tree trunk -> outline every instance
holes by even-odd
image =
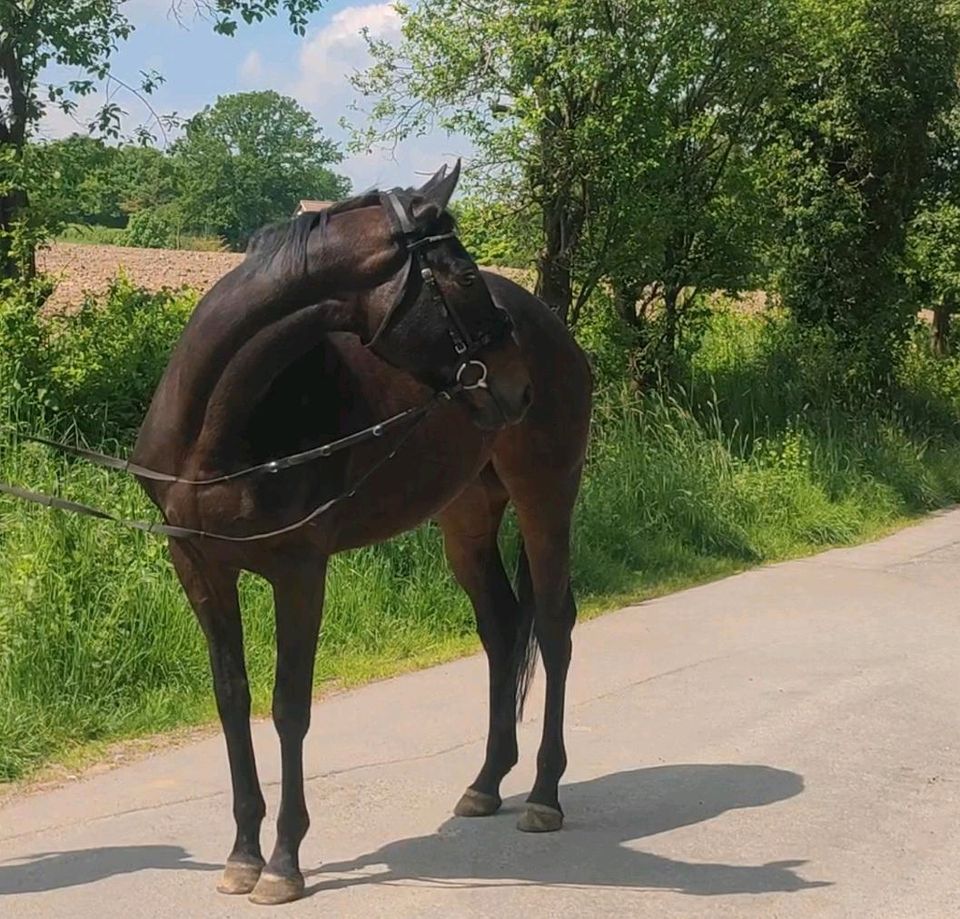
[[[933,310],[932,341],[932,350],[937,357],[946,357],[951,353],[950,328],[952,311],[952,305],[945,296]]]
[[[562,262],[559,254],[546,250],[538,260],[538,278],[535,290],[536,295],[550,306],[566,324],[572,300],[572,285],[570,271]]]
[[[545,246],[538,260],[538,276],[535,293],[555,311],[566,324],[572,301],[572,281],[569,263],[570,236],[568,223],[570,219],[566,208],[562,202],[554,202],[544,207],[543,224]]]
[[[664,361],[669,364],[673,358],[678,341],[679,318],[678,314],[679,300],[682,288],[675,285],[667,285],[664,292],[665,325],[663,355]]]
[[[0,148],[12,149],[15,167],[19,164],[26,141],[26,134],[29,115],[29,102],[27,84],[21,61],[11,45],[0,49],[0,84],[9,100],[7,118],[0,117]],[[0,279],[22,276],[31,277],[35,272],[35,250],[29,243],[25,252],[14,252],[14,241],[11,234],[16,221],[26,210],[28,202],[26,191],[15,184],[11,192],[0,196]]]
[[[32,251],[26,254],[26,265],[20,264],[24,259],[15,257],[13,235],[14,224],[26,203],[26,196],[22,191],[16,190],[7,195],[0,196],[0,279],[16,278],[24,275],[31,276],[35,273],[35,257]]]
[[[612,284],[613,292],[613,305],[616,313],[625,323],[635,328],[640,326],[641,322],[637,307],[641,292],[641,284],[633,279],[615,279]]]
[[[25,279],[33,277],[36,273],[36,254],[32,245],[28,245],[25,250],[15,251],[13,233],[17,218],[23,215],[28,202],[26,193],[21,190],[15,190],[11,193],[0,197],[0,279],[21,278]]]

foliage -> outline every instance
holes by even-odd
[[[62,314],[50,320],[50,345],[52,353],[49,386],[51,408],[64,419],[72,419],[77,430],[85,436],[128,438],[137,430],[169,358],[170,352],[196,302],[196,295],[189,291],[165,290],[155,293],[138,289],[122,277],[113,282],[103,298],[87,297],[78,310],[69,314]]]
[[[762,109],[776,85],[772,50],[783,44],[783,4],[777,0],[677,4],[661,0],[633,3],[527,0],[506,6],[496,0],[430,0],[402,10],[404,44],[372,43],[375,65],[355,82],[372,100],[372,125],[357,138],[360,145],[399,139],[435,124],[468,134],[479,147],[482,167],[497,179],[500,199],[536,208],[542,226],[539,293],[574,322],[596,288],[606,277],[634,294],[630,307],[643,292],[661,297],[668,316],[666,351],[671,352],[677,339],[681,290],[690,287],[719,288],[743,286],[752,271],[751,243],[758,231],[752,173],[744,147],[755,139]],[[641,314],[627,308],[622,318],[638,325]]]
[[[176,248],[181,220],[178,210],[169,206],[153,207],[136,212],[129,221],[123,241],[125,245],[136,247],[155,248]]]
[[[502,201],[487,202],[478,196],[458,200],[453,209],[457,222],[457,232],[462,243],[479,264],[488,266],[527,267],[535,255],[536,225],[529,210],[522,210]]]
[[[81,243],[99,245],[126,245],[126,228],[105,227],[96,225],[70,224],[61,230],[55,237],[57,241],[72,243]]]
[[[946,314],[946,319],[960,307],[960,204],[947,200],[940,200],[920,211],[909,226],[905,270],[912,297],[909,302],[927,304]],[[944,354],[948,348],[945,329],[937,328],[936,332],[944,334],[944,340],[937,343],[937,350]]]
[[[25,151],[31,207],[46,226],[54,232],[69,224],[97,224],[116,227],[123,226],[124,220],[116,185],[109,180],[114,160],[119,152],[93,137],[76,134],[63,140],[28,146]]]
[[[143,210],[170,204],[177,196],[174,165],[170,157],[160,150],[151,146],[124,144],[115,149],[115,154],[111,160],[104,182],[116,195],[119,211],[125,215],[131,215]]]
[[[272,93],[254,93],[223,97],[188,123],[186,136],[168,154],[155,148],[130,145],[108,146],[100,139],[77,135],[62,141],[28,145],[24,153],[33,218],[54,233],[72,225],[128,226],[124,244],[143,247],[171,248],[184,245],[189,234],[204,248],[220,248],[219,238],[226,237],[235,247],[243,245],[247,236],[266,222],[289,216],[299,197],[337,198],[347,193],[348,185],[322,165],[340,158],[334,146],[322,136],[312,117],[292,100]]]
[[[954,11],[940,0],[825,0],[794,0],[793,16],[799,41],[787,78],[787,95],[774,120],[775,139],[768,152],[771,204],[786,217],[773,260],[785,304],[805,323],[827,322],[850,348],[857,350],[870,376],[887,373],[910,326],[915,305],[906,297],[899,263],[904,251],[905,226],[914,212],[931,163],[934,130],[941,115],[951,107],[957,94],[958,20]]]
[[[46,402],[46,389],[51,361],[48,331],[39,319],[40,309],[52,290],[52,285],[44,278],[36,277],[24,282],[16,283],[10,280],[0,280],[0,372],[0,408],[8,404],[6,400],[15,400],[24,395],[40,407]]]
[[[251,234],[263,224],[291,216],[299,198],[337,199],[348,193],[348,183],[325,168],[340,159],[336,146],[324,137],[313,117],[294,100],[271,91],[225,95],[186,123],[185,135],[173,147],[181,205],[187,225],[225,236],[235,247],[242,247]]]
[[[21,412],[27,405],[40,414],[22,417],[27,425],[42,418],[65,433],[70,429],[84,438],[130,438],[141,422],[174,344],[195,304],[197,296],[189,290],[150,292],[137,288],[120,275],[102,296],[88,296],[78,308],[68,313],[44,317],[36,307],[48,292],[43,278],[11,289],[0,300],[0,347],[6,357],[0,359],[0,371],[11,396],[20,400]]]

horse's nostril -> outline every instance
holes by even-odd
[[[532,404],[533,398],[533,390],[531,384],[527,384],[523,392],[522,399],[522,406],[527,409]]]

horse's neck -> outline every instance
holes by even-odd
[[[140,463],[160,463],[168,471],[183,472],[182,465],[188,453],[201,463],[230,448],[230,439],[236,437],[277,374],[308,349],[324,332],[350,330],[357,320],[351,303],[332,299],[310,305],[321,285],[290,284],[287,290],[258,274],[243,271],[242,264],[204,297],[182,335],[155,394],[138,439],[135,455]]]

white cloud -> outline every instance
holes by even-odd
[[[390,3],[347,7],[335,14],[327,24],[308,37],[301,46],[298,74],[291,87],[292,93],[302,102],[318,112],[342,113],[355,94],[349,82],[349,76],[369,63],[369,54],[362,32],[365,28],[373,38],[394,41],[400,38],[401,18]]]
[[[262,81],[264,74],[264,67],[262,58],[258,50],[251,50],[246,56],[240,65],[238,73],[240,79],[245,86],[258,85]]]
[[[393,42],[400,40],[402,20],[391,2],[347,7],[335,14],[328,23],[308,36],[301,45],[296,76],[282,90],[293,96],[314,113],[327,134],[335,139],[346,140],[338,122],[343,117],[361,117],[350,108],[358,96],[350,82],[350,76],[370,65],[371,61],[363,31],[367,31],[371,38]],[[348,156],[336,169],[351,178],[355,191],[377,186],[408,185],[421,176],[429,176],[444,162],[451,163],[458,156],[469,156],[473,146],[464,138],[451,138],[439,132],[429,136],[409,139],[388,150],[377,150],[369,154]]]

